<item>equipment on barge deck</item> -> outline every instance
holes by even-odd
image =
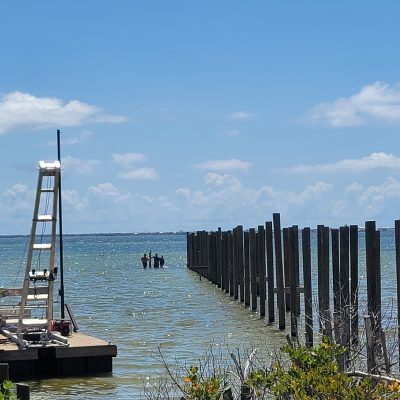
[[[0,289],[0,297],[10,296],[21,300],[9,308],[0,308],[0,333],[16,343],[20,349],[35,346],[57,345],[68,346],[68,331],[66,327],[71,321],[56,324],[54,320],[54,282],[57,276],[58,269],[55,265],[57,225],[57,212],[59,201],[61,163],[57,161],[49,163],[40,160],[37,189],[28,249],[24,280],[22,289]],[[51,228],[49,234],[44,235],[46,222],[50,224]]]

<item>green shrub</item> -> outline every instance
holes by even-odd
[[[369,377],[355,380],[347,374],[340,371],[337,359],[347,350],[343,347],[335,344],[331,338],[323,337],[321,344],[311,349],[303,346],[295,347],[285,346],[281,349],[289,358],[289,365],[286,369],[276,362],[273,366],[272,371],[253,371],[247,380],[247,384],[253,392],[254,399],[264,399],[264,393],[269,392],[275,399],[296,400],[331,400],[335,399],[358,400],[388,398],[399,399],[398,385],[381,383],[374,385]]]

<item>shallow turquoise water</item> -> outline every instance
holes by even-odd
[[[285,342],[284,334],[250,311],[204,279],[200,281],[198,276],[186,268],[186,235],[152,235],[86,235],[66,236],[64,242],[64,254],[66,303],[70,304],[82,332],[109,341],[118,346],[118,355],[113,362],[113,374],[109,376],[43,380],[39,382],[30,382],[33,400],[44,399],[141,399],[144,385],[152,385],[164,370],[156,355],[159,345],[167,361],[173,362],[177,356],[181,362],[195,363],[212,341],[216,346],[233,348],[262,342],[272,346],[279,346]],[[23,255],[27,241],[26,237],[4,237],[0,238],[0,260],[1,276],[0,286],[21,286],[25,267]],[[381,231],[382,292],[384,308],[396,298],[396,284],[393,230]],[[143,253],[150,251],[166,257],[165,269],[141,269],[140,260]],[[366,295],[364,236],[360,231],[360,299],[365,301]],[[316,239],[313,231],[313,280],[315,289],[317,278],[315,271],[316,257],[315,245]]]
[[[282,345],[285,336],[275,328],[268,327],[266,322],[205,280],[200,281],[198,276],[186,268],[186,235],[83,235],[65,237],[64,252],[66,303],[70,304],[82,332],[109,341],[118,346],[118,355],[113,361],[113,375],[103,377],[54,379],[31,383],[32,399],[143,399],[142,390],[144,385],[151,385],[164,371],[160,361],[155,357],[159,345],[167,361],[173,362],[176,356],[183,362],[194,362],[200,357],[213,341],[215,346],[229,346],[234,347],[264,341],[272,345]],[[1,286],[21,285],[24,270],[23,255],[27,237],[0,237],[0,264],[2,272]],[[164,269],[143,269],[140,265],[140,256],[150,250],[164,256],[167,262]]]

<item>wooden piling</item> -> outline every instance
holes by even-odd
[[[285,305],[284,282],[283,262],[282,255],[282,248],[281,231],[280,214],[278,213],[274,213],[273,216],[274,233],[275,255],[276,275],[277,297],[277,303],[279,319],[279,330],[285,330]]]
[[[290,288],[290,296],[291,330],[291,337],[293,338],[298,336],[297,305],[297,296],[296,273],[296,248],[298,248],[295,242],[297,237],[296,232],[297,226],[293,226],[288,230],[289,248],[289,258]]]
[[[249,228],[249,238],[250,260],[250,281],[251,303],[251,310],[257,310],[257,284],[256,275],[257,267],[256,244],[256,233],[254,228]]]
[[[353,346],[358,344],[359,325],[358,304],[358,290],[359,286],[358,279],[358,225],[351,225],[350,228],[350,281],[351,279],[350,289],[351,331],[351,342]]]
[[[237,233],[238,229],[236,226],[233,231],[233,295],[234,299],[238,299],[239,295],[238,294],[238,235]]]
[[[378,326],[379,317],[378,314],[378,301],[377,297],[378,293],[378,276],[380,276],[377,271],[377,264],[376,234],[375,221],[367,221],[365,224],[365,236],[366,258],[367,291],[367,298],[368,314],[371,318],[372,331],[375,332]]]
[[[338,313],[340,310],[340,277],[339,254],[339,229],[331,229],[331,242],[332,264],[332,268],[333,290],[333,299],[334,305],[333,307],[334,313]],[[339,338],[334,338],[339,342]]]
[[[233,296],[234,292],[234,285],[233,278],[234,274],[233,269],[234,271],[233,262],[233,236],[232,231],[228,231],[228,261],[229,281],[229,292],[230,296]]]
[[[268,293],[268,321],[271,325],[275,320],[275,304],[274,298],[275,300],[274,290],[275,286],[274,275],[274,265],[273,242],[273,235],[272,222],[265,222],[265,229],[266,248],[267,264],[267,271]]]
[[[244,303],[246,307],[251,305],[250,304],[250,235],[249,231],[245,231],[244,234]]]
[[[243,226],[239,225],[237,228],[237,232],[238,262],[238,276],[239,292],[239,296],[240,302],[244,302],[244,257],[243,236]]]
[[[341,296],[340,300],[341,338],[340,343],[348,349],[350,346],[350,304],[349,281],[349,226],[342,226],[340,229],[340,278]],[[348,362],[348,351],[343,356],[343,366],[346,367]]]
[[[259,311],[260,317],[265,317],[266,289],[266,258],[265,235],[265,230],[263,225],[258,226],[257,239],[257,251],[259,271],[259,303],[260,303],[259,307]]]
[[[331,336],[332,332],[330,316],[329,286],[329,227],[322,226],[321,231],[321,245],[320,276],[319,280],[321,285],[320,290],[320,310],[321,322],[323,327],[322,331],[324,335]]]
[[[17,383],[16,386],[16,391],[17,399],[20,400],[30,400],[30,389],[29,385],[21,383]]]
[[[282,233],[283,231],[283,245],[284,253],[283,251],[284,259],[284,274],[285,288],[289,288],[290,286],[290,272],[289,274],[290,269],[289,252],[290,251],[289,246],[290,248],[289,241],[289,228],[283,228]],[[290,295],[289,293],[285,291],[285,307],[286,311],[290,311]]]
[[[311,253],[310,232],[310,228],[302,228],[302,241],[303,263],[304,296],[305,325],[305,340],[306,346],[311,347],[313,346],[313,324],[312,301],[312,290],[311,267]]]
[[[398,326],[397,324],[398,334],[398,351],[400,355],[400,220],[396,220],[395,223],[395,242],[396,260],[396,264],[397,298],[397,318]],[[399,358],[399,370],[400,368],[400,356]]]

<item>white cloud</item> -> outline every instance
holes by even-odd
[[[229,159],[227,160],[212,160],[206,161],[202,163],[196,164],[195,167],[199,169],[212,170],[247,170],[253,165],[249,162],[236,159]]]
[[[85,199],[81,200],[79,196],[77,191],[75,190],[63,190],[62,194],[63,204],[65,206],[77,211],[82,211],[86,209],[87,207],[87,203]]]
[[[146,159],[146,155],[142,153],[127,153],[123,154],[117,153],[113,153],[112,156],[114,162],[126,168],[130,167],[133,164],[137,162],[141,162],[145,160]]]
[[[224,184],[226,181],[226,180],[230,178],[230,175],[226,174],[225,175],[221,175],[214,173],[208,173],[205,177],[205,183],[208,185],[220,186]]]
[[[147,167],[143,167],[143,168],[132,169],[128,171],[122,172],[118,174],[118,177],[122,179],[131,180],[153,180],[158,178],[158,175],[156,169]]]
[[[89,187],[89,192],[97,196],[109,198],[114,198],[120,196],[120,192],[119,191],[112,183],[108,182]]]
[[[126,117],[115,115],[110,115],[104,114],[100,108],[77,100],[73,100],[66,103],[59,99],[52,97],[37,97],[28,93],[18,92],[12,92],[3,96],[0,102],[0,134],[21,128],[34,129],[52,128],[63,126],[77,126],[89,123],[118,123],[126,121]]]
[[[383,204],[384,200],[387,198],[393,198],[400,199],[400,183],[396,179],[389,177],[380,185],[368,187],[362,194],[360,197],[360,204],[367,204],[370,206],[374,205],[375,208]]]
[[[367,85],[361,88],[360,92],[347,98],[340,98],[334,101],[316,105],[305,118],[305,120],[314,124],[321,123],[333,127],[360,126],[365,125],[370,122],[400,123],[400,88],[398,85],[391,87],[386,83],[378,81],[370,85]]]
[[[305,165],[301,164],[297,166],[287,169],[288,172],[299,173],[321,172],[323,173],[346,172],[362,172],[380,168],[389,169],[400,169],[400,158],[393,155],[382,152],[376,152],[360,159],[347,159],[332,163],[312,165]]]
[[[68,173],[79,174],[83,175],[84,174],[88,174],[92,172],[93,168],[97,166],[100,162],[96,160],[83,160],[71,157],[72,156],[68,156],[62,159],[62,166],[63,170]]]
[[[18,183],[19,184],[16,184],[9,189],[5,191],[2,195],[6,197],[9,197],[13,198],[18,196],[19,194],[28,192],[28,188],[26,185]]]
[[[234,112],[228,115],[229,118],[233,120],[240,120],[238,121],[248,120],[252,118],[253,118],[253,114],[248,112],[240,111],[238,112]]]
[[[345,188],[345,192],[348,193],[358,193],[362,191],[363,190],[363,186],[360,184],[356,182],[353,183]]]

